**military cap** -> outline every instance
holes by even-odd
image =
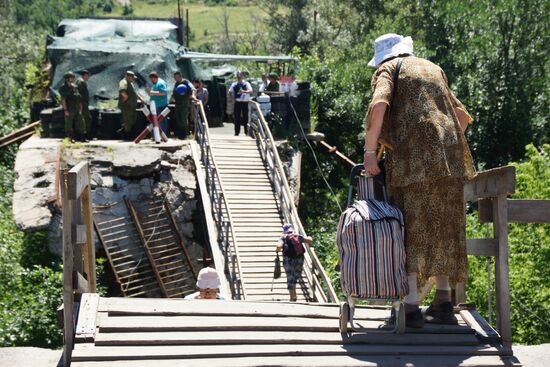
[[[69,71],[70,72],[66,72],[64,75],[64,79],[68,79],[72,77],[73,77],[74,79],[75,75],[73,72]]]

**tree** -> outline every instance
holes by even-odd
[[[307,52],[309,48],[309,44],[304,34],[308,33],[308,23],[305,12],[309,0],[262,0],[261,4],[269,15],[267,22],[272,30],[272,38],[274,43],[279,47],[281,51],[287,53],[291,52],[294,47],[299,47],[302,52]]]

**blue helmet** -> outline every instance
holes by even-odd
[[[179,84],[175,89],[176,93],[177,93],[181,95],[186,94],[189,90],[190,89],[188,85],[186,84]]]

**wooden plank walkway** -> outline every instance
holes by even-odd
[[[80,313],[71,366],[76,367],[164,366],[405,366],[521,366],[509,349],[502,347],[497,340],[490,343],[482,340],[463,318],[462,313],[456,313],[460,323],[454,326],[438,325],[427,325],[422,329],[409,329],[404,335],[363,333],[343,334],[338,333],[339,307],[333,304],[252,302],[248,301],[203,301],[199,300],[103,298],[86,294]],[[389,316],[388,307],[358,307],[357,314],[359,324],[375,327],[383,325],[383,319]]]
[[[241,276],[247,296],[246,300],[263,301],[275,301],[288,300],[289,296],[286,287],[286,277],[282,268],[282,277],[273,281],[273,275],[275,252],[275,247],[282,232],[282,221],[278,201],[273,192],[269,175],[258,148],[255,140],[247,136],[241,137],[214,134],[210,138],[210,143],[226,196],[227,203],[231,214],[237,249],[239,254]],[[313,300],[307,278],[303,277],[297,286],[298,301],[309,301]]]

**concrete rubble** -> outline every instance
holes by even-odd
[[[137,208],[152,198],[165,198],[172,209],[177,223],[193,259],[202,258],[204,241],[201,218],[202,214],[198,212],[198,187],[189,142],[172,140],[167,143],[158,145],[145,141],[137,145],[131,142],[109,141],[93,141],[88,143],[64,144],[60,139],[43,139],[33,137],[22,144],[18,152],[15,167],[16,177],[13,201],[14,218],[18,228],[26,232],[48,229],[48,245],[51,252],[61,255],[62,249],[61,212],[56,205],[57,196],[56,185],[56,167],[60,161],[60,167],[72,167],[84,159],[91,163],[91,187],[96,219],[106,220],[127,215],[124,196],[134,202]],[[96,247],[100,249],[100,244],[96,240]]]

